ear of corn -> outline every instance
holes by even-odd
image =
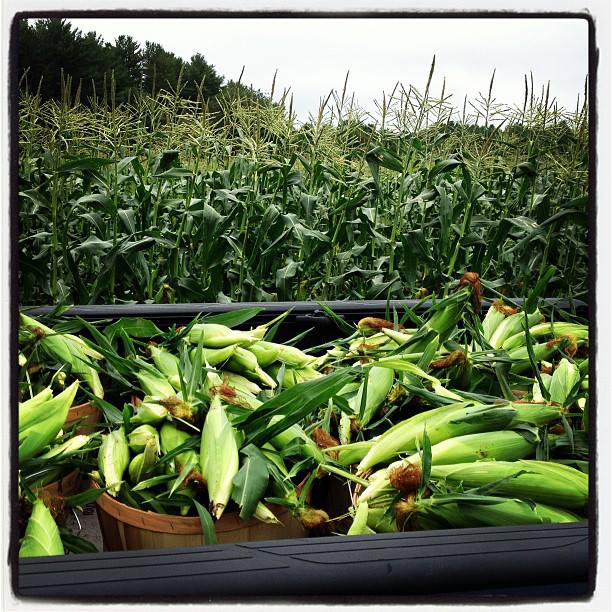
[[[431,450],[431,457],[432,465],[454,464],[485,460],[510,461],[515,461],[533,454],[539,440],[537,429],[526,429],[517,431],[509,430],[485,432],[454,437],[432,445]],[[420,453],[415,453],[406,460],[410,463],[420,463]]]
[[[66,457],[72,455],[84,447],[92,437],[89,435],[76,435],[59,445],[55,446],[45,453],[37,457],[40,459],[46,459]]]
[[[270,440],[271,444],[277,449],[282,451],[297,440],[302,442],[300,447],[302,454],[306,457],[310,457],[314,458],[320,463],[325,462],[325,457],[314,441],[310,438],[298,424],[295,424],[278,434]],[[283,418],[280,414],[270,418],[270,425],[273,425]]]
[[[337,451],[338,455],[338,461],[341,465],[346,466],[357,463],[363,459],[376,441],[372,438],[371,440],[367,440],[355,442],[348,444],[342,444],[329,450]]]
[[[24,537],[21,544],[19,552],[19,557],[23,558],[28,557],[51,556],[60,555],[64,555],[64,547],[60,535],[59,530],[49,510],[41,500],[37,499],[33,504],[32,513],[27,524]]]
[[[260,501],[257,504],[253,517],[262,522],[267,524],[271,524],[282,525],[282,523],[276,516],[264,503]]]
[[[361,338],[352,341],[349,345],[349,354],[367,354],[373,352],[392,350],[398,348],[398,343],[390,337],[391,333],[401,334],[402,339],[403,338],[409,339],[410,335],[403,332],[396,332],[393,330],[386,330],[389,334],[383,333],[378,333],[365,339]]]
[[[113,496],[117,495],[121,487],[123,480],[123,475],[129,464],[129,449],[128,442],[123,427],[121,427],[104,436],[99,450],[98,459],[99,470],[104,479],[109,494]]]
[[[431,478],[444,480],[452,484],[462,484],[464,488],[471,487],[481,487],[499,482],[492,492],[496,495],[529,499],[556,507],[572,509],[580,509],[586,505],[588,493],[588,479],[587,475],[571,467],[553,462],[530,460],[520,460],[515,462],[505,462],[499,461],[449,465],[434,465],[431,469]]]
[[[347,532],[347,535],[364,535],[372,532],[372,531],[367,524],[369,509],[367,502],[358,505],[355,512],[351,526]]]
[[[366,393],[364,410],[359,423],[362,427],[367,425],[385,400],[393,385],[394,379],[394,370],[389,368],[382,368],[372,367],[367,374],[367,380],[362,383],[356,396],[349,401],[349,405],[356,416],[360,415],[361,406],[364,392],[364,388]]]
[[[232,356],[239,345],[235,344],[230,344],[228,346],[216,349],[212,348],[202,348],[202,362],[207,363],[211,366],[215,366],[224,363]],[[193,363],[195,360],[195,356],[199,348],[195,348],[190,351],[190,358]]]
[[[314,362],[314,358],[294,346],[279,344],[279,359],[286,364],[301,368],[310,365]]]
[[[341,445],[347,446],[351,444],[351,417],[346,413],[342,411],[340,418],[338,427],[339,439]]]
[[[532,387],[532,395],[533,403],[545,403],[546,401],[545,397],[542,394],[542,390],[538,381],[536,381]],[[552,377],[551,375],[544,373],[540,373],[540,378],[545,388],[545,389],[549,390]]]
[[[259,333],[234,330],[223,325],[210,323],[201,323],[192,326],[188,337],[191,344],[198,344],[201,340],[204,347],[217,349],[226,347],[230,345],[248,345],[258,341],[260,338],[258,337]]]
[[[285,367],[284,377],[282,383],[284,389],[290,388],[298,384],[311,380],[322,377],[322,374],[312,367],[308,366],[300,368]],[[280,366],[276,365],[272,365],[269,369],[272,376],[276,378],[280,370]]]
[[[570,323],[566,322],[549,322],[547,323],[543,323],[530,327],[530,334],[536,338],[548,337],[561,337],[566,336],[573,337],[580,340],[588,340],[588,326],[583,324]]]
[[[512,336],[521,332],[524,334],[525,314],[522,312],[518,312],[505,318],[496,328],[491,335],[488,341],[492,348],[497,349],[501,348],[505,340]],[[541,321],[543,317],[537,307],[534,312],[527,315],[527,324],[529,328]]]
[[[223,372],[223,384],[229,385],[236,390],[256,396],[262,391],[261,387],[256,383],[241,375],[231,372]]]
[[[577,324],[560,322],[558,323],[542,323],[529,328],[529,334],[535,340],[549,336],[554,338],[559,337],[565,337],[569,339],[577,345],[583,345],[588,339],[588,326]],[[526,344],[526,340],[524,331],[522,331],[509,337],[502,343],[502,348],[507,351],[513,350]]]
[[[136,373],[136,377],[140,383],[143,390],[147,395],[160,399],[172,397],[177,393],[166,377],[162,373],[151,367],[147,367],[146,369],[141,369]]]
[[[509,351],[508,356],[513,362],[510,368],[511,373],[519,374],[522,373],[531,368],[531,364],[527,347],[525,346]],[[549,358],[557,351],[558,345],[553,342],[534,344],[532,347],[536,363],[540,362]]]
[[[31,330],[39,330],[43,333],[38,343],[42,350],[53,359],[70,367],[72,373],[80,377],[91,389],[94,395],[101,398],[105,395],[98,373],[92,366],[90,358],[83,348],[84,341],[77,341],[72,337],[54,332],[51,328],[45,326],[31,317],[21,313],[21,325]]]
[[[159,436],[157,430],[150,425],[145,424],[137,427],[128,434],[128,443],[131,450],[136,453],[143,452],[145,447],[150,441],[157,454],[160,450],[159,443]]]
[[[437,528],[444,527],[467,528],[485,526],[504,526],[538,524],[561,523],[580,521],[580,517],[566,510],[556,508],[540,503],[531,503],[518,499],[508,499],[500,497],[487,496],[477,500],[460,499],[452,503],[441,503],[436,498],[420,500],[414,507],[417,524],[424,528]]]
[[[156,424],[167,418],[169,413],[165,407],[149,398],[145,397],[143,402],[136,407],[134,415],[130,419],[130,423],[141,424]]]
[[[256,356],[248,350],[241,347],[237,347],[228,362],[227,367],[235,372],[254,376],[264,384],[271,388],[275,388],[277,385],[276,381],[259,366]]]
[[[216,519],[220,518],[230,498],[233,479],[239,468],[239,458],[235,435],[221,403],[217,397],[213,397],[202,431],[200,455],[200,462],[201,472],[207,483],[211,513]]]
[[[260,366],[264,368],[267,367],[276,361],[281,361],[289,365],[296,367],[302,367],[313,363],[314,358],[295,347],[261,340],[249,346],[248,350],[254,354]]]
[[[259,341],[249,345],[248,350],[253,353],[261,367],[265,368],[277,361],[279,353],[279,345],[275,343],[263,341]]]
[[[405,331],[399,331],[392,329],[383,329],[382,332],[384,336],[386,336],[387,341],[391,340],[396,343],[398,347],[408,342],[414,334],[403,332]],[[374,340],[373,338],[368,338],[367,344],[370,344],[370,341],[383,344],[382,339],[378,340]]]
[[[486,460],[509,461],[515,461],[533,454],[539,439],[536,429],[526,429],[521,432],[509,430],[488,432],[453,437],[431,446],[431,465],[443,465],[473,462]],[[420,453],[415,453],[408,458],[393,462],[385,469],[379,470],[370,476],[370,485],[359,495],[359,503],[392,492],[391,481],[389,475],[395,470],[400,471],[408,467],[412,469],[420,469],[421,459]],[[420,479],[420,474],[416,479],[412,478],[417,486]]]
[[[499,429],[506,427],[515,415],[515,410],[510,406],[467,405],[463,403],[449,405],[423,413],[399,423],[382,434],[358,465],[358,472],[363,472],[374,465],[392,457],[400,451],[408,452],[416,449],[417,444],[421,444],[425,426],[432,445],[451,437]]]
[[[506,308],[501,300],[495,300],[490,306],[482,322],[483,331],[483,335],[486,340],[489,341],[494,332],[508,315],[504,312]]]
[[[27,427],[35,421],[46,416],[46,412],[40,409],[42,405],[53,397],[53,393],[50,387],[46,387],[33,397],[23,402],[19,403],[18,408],[19,429]]]
[[[394,533],[398,531],[398,529],[394,518],[388,516],[386,507],[369,507],[367,521],[367,526],[375,532],[378,533]]]
[[[186,443],[192,436],[169,423],[165,423],[160,429],[161,449],[165,454]],[[197,454],[194,450],[187,450],[174,456],[174,462],[180,473],[186,468],[195,468],[199,467],[199,460]]]
[[[156,367],[160,373],[164,375],[173,388],[179,391],[181,390],[181,386],[180,361],[178,357],[168,351],[153,344],[149,345],[149,351]]]
[[[521,424],[528,424],[540,427],[551,423],[560,420],[564,413],[562,407],[545,404],[536,404],[516,403],[511,404],[517,412],[510,424],[510,428]]]
[[[552,376],[549,389],[550,393],[550,401],[565,407],[566,403],[572,392],[580,380],[580,373],[578,368],[575,364],[564,358],[559,363]]]
[[[69,409],[72,404],[79,385],[77,380],[72,385],[56,396],[38,407],[39,413],[32,422],[31,413],[28,427],[19,427],[19,449],[18,454],[20,463],[33,457],[55,438],[64,425]]]
[[[362,334],[366,336],[371,336],[387,329],[394,329],[394,322],[371,316],[360,319],[357,324],[357,330]]]
[[[101,360],[105,357],[101,353],[97,351],[84,342],[82,338],[76,335],[70,334],[64,334],[65,337],[73,341],[78,344],[83,352],[89,357],[96,360]]]
[[[158,449],[158,445],[155,439],[149,439],[144,446],[143,451],[133,457],[128,467],[128,472],[131,482],[136,484],[146,477],[147,474],[157,462]]]

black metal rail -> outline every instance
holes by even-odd
[[[566,584],[565,597],[586,597],[590,592],[588,570],[588,523],[448,530],[348,537],[331,537],[209,546],[192,548],[103,553],[50,558],[25,559],[20,561],[18,591],[22,597],[60,598],[90,602],[94,600],[174,600],[239,599],[263,597],[315,597],[319,600],[341,596],[412,596],[449,593],[454,597],[489,595],[493,597],[555,595],[563,597]]]

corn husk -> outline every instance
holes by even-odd
[[[32,513],[29,519],[26,527],[25,534],[20,546],[19,553],[19,558],[34,557],[64,555],[64,548],[57,525],[54,520],[49,510],[41,500],[37,499],[33,504]]]
[[[230,498],[233,486],[232,481],[239,469],[239,459],[235,433],[218,397],[213,397],[202,431],[200,454],[200,464],[201,472],[207,484],[210,502],[211,513],[216,520],[220,518]]]
[[[531,460],[520,460],[513,462],[499,461],[449,465],[434,465],[431,469],[431,478],[443,480],[451,484],[462,484],[464,488],[480,487],[501,481],[491,494],[522,499],[528,499],[561,508],[578,509],[585,507],[588,499],[588,476],[571,467],[551,462]]]
[[[108,487],[107,492],[113,496],[117,495],[123,482],[123,475],[130,462],[128,441],[125,435],[124,428],[121,427],[104,436],[98,455],[98,465],[100,473],[104,478],[105,485]]]

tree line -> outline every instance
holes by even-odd
[[[38,92],[43,100],[61,99],[66,78],[70,77],[73,88],[80,87],[80,100],[86,102],[108,90],[112,78],[116,103],[126,102],[136,91],[144,91],[154,95],[160,90],[174,90],[181,83],[180,93],[183,97],[191,99],[208,99],[224,93],[262,99],[266,96],[236,81],[228,81],[198,52],[187,61],[164,49],[160,44],[148,41],[142,46],[129,35],[119,35],[113,43],[106,42],[94,32],[84,33],[64,19],[56,19],[21,20],[19,26],[18,55],[18,68],[21,88],[33,93]]]

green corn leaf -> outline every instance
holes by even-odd
[[[418,492],[419,498],[427,488],[430,479],[432,460],[432,453],[430,440],[426,430],[426,426],[424,426],[424,430],[422,444],[423,448],[422,449],[421,463],[422,467],[422,481]]]
[[[259,450],[254,445],[248,445],[241,450],[241,453],[246,456],[242,466],[233,479],[232,499],[241,507],[240,518],[245,520],[251,517],[255,511],[257,504],[264,496],[268,483],[269,475],[267,467],[267,462]]]
[[[198,514],[202,528],[205,545],[213,545],[217,544],[216,531],[212,517],[207,509],[194,499],[192,501]]]
[[[242,324],[248,321],[264,310],[263,308],[257,307],[247,308],[233,311],[206,316],[201,322],[220,324],[232,328]]]
[[[341,389],[344,385],[353,380],[357,372],[351,368],[342,368],[327,376],[304,382],[287,389],[264,403],[254,411],[243,421],[237,423],[237,427],[244,431],[247,435],[244,445],[253,444],[260,446],[310,414],[316,409],[323,405]],[[278,414],[284,417],[269,427],[270,419]]]

